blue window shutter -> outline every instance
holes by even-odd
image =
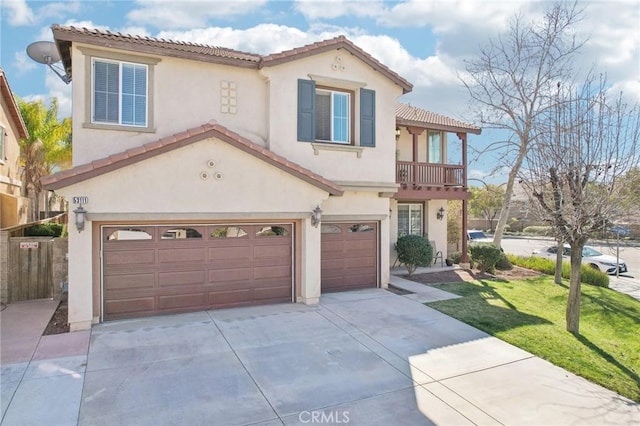
[[[298,141],[311,142],[315,141],[315,82],[312,80],[306,80],[298,79],[298,108],[297,131],[297,137]]]
[[[371,147],[375,147],[375,100],[375,91],[366,89],[360,89],[360,146]]]

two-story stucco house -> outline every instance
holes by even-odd
[[[0,191],[0,228],[6,228],[19,224],[26,223],[28,218],[29,204],[28,198],[21,196],[22,184],[20,178],[20,151],[19,140],[28,138],[28,132],[17,105],[3,69],[0,68]]]
[[[447,133],[456,134],[466,153],[466,134],[480,132],[476,127],[397,103],[398,98],[413,89],[410,83],[342,36],[269,56],[265,56],[216,47],[56,25],[51,28],[66,71],[73,83],[73,168],[44,179],[46,187],[80,203],[87,212],[84,230],[69,229],[69,320],[73,329],[89,328],[92,322],[119,318],[277,302],[317,303],[323,292],[388,286],[393,246],[399,233],[427,234],[446,250],[446,213],[439,209],[451,198],[465,199],[465,165],[446,165]]]

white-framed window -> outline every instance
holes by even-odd
[[[6,135],[5,137],[6,130],[1,124],[0,127],[0,164],[4,164],[6,158],[5,145]]]
[[[438,131],[428,131],[428,156],[429,154],[428,163],[443,163],[443,159],[442,140],[443,142],[442,132]]]
[[[101,124],[111,124],[125,126],[148,127],[148,65],[94,58],[92,62],[92,123]]]
[[[397,208],[398,214],[398,238],[407,235],[423,235],[423,204],[411,203],[413,204],[398,204]]]
[[[322,89],[317,89],[315,99],[316,105],[316,140],[345,144],[350,144],[351,140],[351,93]]]

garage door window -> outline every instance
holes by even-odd
[[[339,234],[342,232],[340,227],[336,225],[326,224],[322,224],[321,227],[321,233],[324,234]]]
[[[202,238],[202,234],[195,229],[191,228],[171,228],[173,229],[168,229],[163,232],[160,239],[168,240]]]
[[[139,229],[132,228],[116,229],[106,237],[108,241],[118,241],[125,240],[129,241],[134,240],[150,240],[154,237],[148,233],[143,230]]]
[[[215,229],[210,235],[211,238],[239,238],[247,236],[247,232],[243,228],[231,226],[229,227],[220,227]]]
[[[348,228],[350,233],[351,232],[370,232],[375,231],[373,227],[367,224],[354,224]]]
[[[280,236],[290,236],[289,232],[286,228],[279,226],[269,226],[263,227],[255,234],[259,237]]]

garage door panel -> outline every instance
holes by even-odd
[[[158,274],[158,282],[159,286],[163,287],[172,286],[181,286],[193,284],[202,284],[205,279],[205,275],[206,275],[204,270],[197,270],[195,271],[173,272],[163,272]]]
[[[153,297],[145,297],[143,298],[119,299],[107,301],[105,303],[105,308],[111,315],[126,314],[133,314],[146,311],[150,312],[154,310],[155,298]]]
[[[205,293],[198,293],[194,294],[186,294],[162,296],[158,297],[158,309],[192,308],[205,307],[206,305],[206,297]]]
[[[246,266],[242,268],[219,269],[215,270],[209,270],[208,275],[208,282],[225,282],[246,281],[251,280],[252,273],[251,268],[247,268]]]
[[[159,263],[176,263],[185,262],[204,261],[206,258],[206,248],[181,248],[165,249],[163,248],[158,251]]]
[[[153,288],[156,278],[155,273],[149,273],[145,274],[126,274],[110,276],[105,276],[104,282],[105,288],[113,290],[126,289],[134,289]]]
[[[290,301],[293,283],[292,264],[293,231],[291,225],[263,225],[195,226],[182,224],[138,227],[106,227],[102,236],[114,234],[119,240],[105,241],[103,248],[104,317],[109,319],[245,305],[274,301],[283,302]],[[136,231],[144,228],[145,233]]]
[[[276,286],[278,287],[264,288],[256,288],[254,291],[254,299],[263,301],[270,300],[280,302],[288,302],[291,298],[291,288],[286,286]]]
[[[377,287],[378,251],[378,228],[377,223],[329,223],[323,224],[321,238],[321,286],[323,292],[332,291],[338,291],[361,288]]]
[[[110,252],[104,252],[104,261],[105,266],[120,265],[145,264],[154,264],[156,260],[155,250],[148,249],[146,250],[121,250]]]
[[[282,278],[286,279],[291,277],[291,269],[289,265],[282,266],[278,266],[256,267],[253,268],[253,280],[259,280],[267,278]]]
[[[252,290],[248,289],[235,289],[237,290],[221,291],[209,292],[208,302],[209,306],[215,307],[228,306],[237,306],[249,303],[252,298]]]

